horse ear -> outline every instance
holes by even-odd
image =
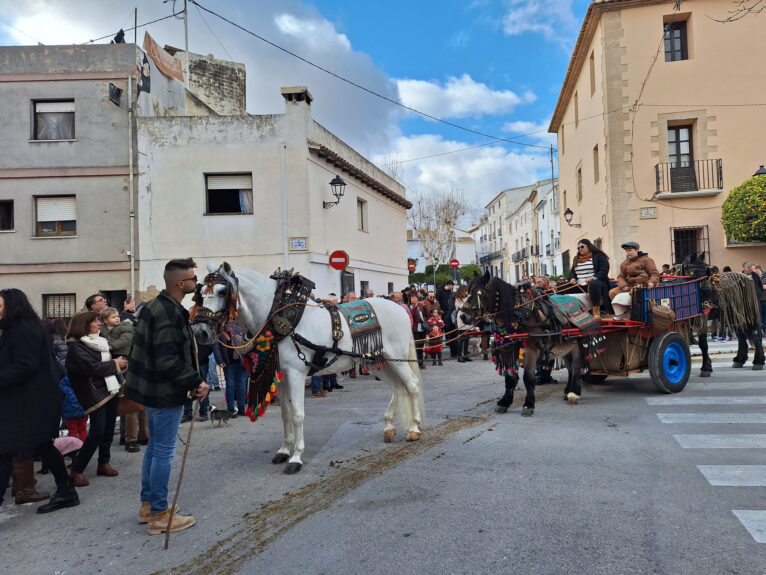
[[[474,270],[473,274],[473,278],[475,278],[479,276],[481,274],[478,271]]]
[[[486,282],[488,282],[491,278],[489,271],[488,270],[484,272],[483,280]]]
[[[204,284],[198,283],[195,289],[194,295],[193,295],[192,299],[196,306],[200,306],[200,308],[203,304],[203,301],[201,293],[202,285]]]
[[[223,271],[227,273],[226,274],[230,276],[232,271],[231,265],[224,261],[222,265]]]
[[[215,265],[211,260],[207,260],[206,266],[207,268],[209,273],[214,273],[218,269]]]

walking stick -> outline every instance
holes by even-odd
[[[198,415],[201,400],[197,399],[195,402],[191,421],[189,426],[186,443],[185,444],[181,467],[177,483],[176,489],[170,509],[167,526],[164,549],[167,550],[169,546],[170,529],[176,506],[177,501],[181,486],[187,457],[191,441],[193,427]]]

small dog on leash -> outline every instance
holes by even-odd
[[[211,423],[211,427],[214,427],[217,420],[218,424],[219,428],[223,422],[228,426],[228,421],[231,419],[232,415],[228,410],[224,409],[218,409],[215,405],[210,407],[209,415]]]

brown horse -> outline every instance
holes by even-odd
[[[752,279],[746,275],[738,272],[729,272],[717,273],[705,263],[704,256],[693,254],[684,259],[681,269],[683,275],[689,275],[694,278],[704,277],[700,287],[701,300],[710,302],[714,307],[714,312],[738,338],[738,351],[733,361],[733,368],[742,368],[748,359],[748,339],[753,344],[754,352],[752,370],[763,370],[764,362],[764,352],[762,342],[762,328],[760,322],[760,306],[756,289]],[[707,315],[689,326],[697,335],[698,344],[702,353],[701,377],[709,377],[714,369],[708,353],[707,334]]]

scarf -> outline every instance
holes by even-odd
[[[111,354],[109,350],[109,345],[106,339],[97,334],[90,334],[80,338],[80,340],[85,346],[98,352],[100,352],[102,362],[107,362],[112,360]],[[111,395],[116,395],[120,389],[120,385],[115,375],[113,375],[103,377],[106,383],[107,389]]]
[[[588,254],[590,255],[583,255],[585,256],[578,255],[578,263],[582,263],[586,262],[591,259],[592,259],[593,254]]]

